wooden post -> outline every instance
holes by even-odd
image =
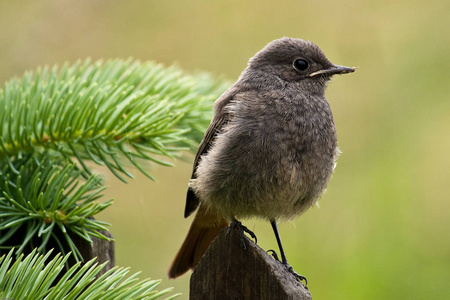
[[[90,237],[93,242],[92,245],[81,237],[69,231],[70,237],[76,246],[85,262],[97,257],[96,263],[101,264],[108,261],[104,268],[99,273],[99,277],[115,266],[114,241],[110,241],[91,236]],[[66,253],[70,251],[70,250],[65,237],[60,231],[56,231],[55,234]],[[47,245],[46,249],[54,249],[50,259],[57,253],[61,251],[56,243],[52,238]],[[69,267],[73,266],[76,262],[72,254],[67,260]],[[111,232],[100,230],[99,232],[109,238],[112,238]],[[65,271],[62,271],[59,275],[60,279],[64,275]]]
[[[68,231],[68,234],[78,249],[85,262],[97,257],[97,262],[101,264],[108,261],[107,265],[98,273],[102,275],[115,266],[114,241],[109,241],[91,236],[93,243],[92,245],[81,237]],[[59,243],[57,243],[52,237],[48,242],[46,248],[47,250],[54,249],[51,255],[47,261],[51,260],[60,250],[59,245],[60,244],[67,254],[70,250],[66,238],[62,232],[57,229],[54,233]],[[20,245],[23,241],[25,234],[24,229],[20,228],[8,241],[8,244],[15,245]],[[73,266],[76,262],[72,255],[69,257],[67,262],[69,267]],[[33,243],[35,247],[40,245],[40,238],[34,237]],[[112,239],[112,235],[107,231],[98,231],[102,234]],[[27,246],[22,253],[27,254],[31,252],[33,248]],[[59,279],[63,276],[65,271],[62,271],[59,275]],[[0,255],[4,254],[4,252],[0,251]]]
[[[114,241],[109,241],[95,237],[91,236],[93,243],[92,245],[88,242],[82,238],[76,235],[72,234],[71,237],[78,249],[85,262],[97,257],[97,262],[101,264],[108,261],[105,267],[99,272],[99,277],[115,266]],[[113,238],[112,237],[111,233],[107,231],[101,231],[99,232],[109,238]],[[69,264],[71,265],[75,264],[75,260],[71,256],[69,259]]]
[[[289,299],[308,300],[312,299],[309,290],[300,282],[279,262],[269,255],[252,241],[245,236],[246,250],[242,247],[238,229],[233,229],[227,237],[226,233],[227,229],[223,229],[212,243],[192,274],[190,281],[190,300],[197,300],[209,299],[221,300],[238,299],[243,300],[247,299],[278,300]]]

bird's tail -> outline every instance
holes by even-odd
[[[170,268],[168,274],[169,278],[175,278],[182,275],[190,269],[194,268],[200,260],[203,255],[206,251],[210,244],[218,234],[221,229],[226,227],[230,224],[224,218],[211,211],[206,209],[201,205],[192,223],[187,235]]]

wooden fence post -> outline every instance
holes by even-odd
[[[246,237],[246,251],[242,248],[238,229],[233,229],[227,237],[225,228],[212,243],[192,274],[190,281],[190,300],[198,300],[209,299],[223,300],[237,299],[244,300],[249,299],[276,300],[291,299],[308,300],[312,299],[309,290],[300,282],[279,262],[269,255],[252,241]]]
[[[93,242],[92,245],[81,237],[69,231],[70,237],[76,246],[84,260],[82,261],[86,262],[96,257],[96,261],[99,265],[108,261],[108,262],[102,270],[98,273],[99,277],[115,266],[114,241],[110,241],[91,236],[90,237]],[[70,251],[70,249],[64,236],[59,230],[55,234],[66,253]],[[51,257],[52,257],[61,250],[53,239],[51,239],[47,245],[46,249],[54,249]],[[69,267],[75,265],[76,261],[73,255],[69,256],[67,263],[68,263]],[[101,230],[99,230],[100,233],[109,238],[113,238],[110,232]],[[64,275],[65,271],[64,269],[59,275],[60,279]]]
[[[108,261],[104,268],[99,272],[99,277],[115,266],[114,241],[110,241],[91,236],[93,243],[92,245],[81,237],[73,235],[71,237],[78,249],[85,262],[86,262],[94,258],[97,258],[96,262],[101,264]],[[102,234],[109,238],[113,238],[112,237],[111,233],[107,231],[98,231]],[[69,260],[69,264],[71,265],[75,264],[75,260],[70,255]]]
[[[104,268],[98,274],[102,275],[115,266],[114,241],[105,240],[92,236],[89,237],[94,241],[92,245],[81,237],[68,231],[70,237],[76,246],[84,260],[86,262],[94,258],[97,258],[96,262],[100,264],[108,261]],[[70,248],[63,233],[59,230],[55,230],[54,234],[58,242],[53,239],[49,240],[46,246],[46,250],[54,249],[48,260],[52,259],[57,253],[61,252],[60,244],[65,251],[63,252],[67,254],[70,250]],[[8,240],[8,244],[13,245],[20,245],[23,241],[25,234],[25,230],[21,228]],[[73,255],[69,256],[67,263],[71,268],[76,262]],[[33,243],[35,247],[39,246],[41,241],[39,237],[34,237]],[[111,232],[99,230],[99,232],[109,238],[112,238]],[[33,248],[26,246],[23,252],[25,255],[31,252]],[[59,279],[64,275],[65,271],[64,269],[59,275]],[[6,253],[0,251],[0,255],[4,254]]]

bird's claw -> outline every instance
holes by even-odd
[[[271,249],[266,251],[268,254],[269,252],[271,256],[276,260],[280,262],[280,261],[277,254],[274,250]]]
[[[236,220],[233,220],[230,224],[227,230],[226,235],[228,236],[230,233],[232,228],[238,228],[238,229],[240,233],[241,244],[244,250],[246,250],[246,246],[244,236],[244,232],[248,233],[255,241],[255,245],[257,243],[257,239],[255,234],[240,222]]]
[[[301,282],[303,281],[305,282],[305,286],[307,286],[307,278],[297,273],[293,268],[293,267],[288,264],[284,264],[289,272],[299,281]]]
[[[281,263],[282,265],[286,267],[287,271],[291,273],[297,280],[301,282],[304,281],[305,283],[305,287],[307,284],[307,278],[301,275],[296,272],[295,271],[292,266],[291,266],[286,262],[284,262],[280,261],[277,254],[274,250],[271,249],[266,251],[268,253],[277,261]]]

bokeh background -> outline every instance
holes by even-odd
[[[298,272],[306,276],[314,299],[450,299],[450,140],[449,136],[450,122],[450,25],[448,0],[370,1],[365,0],[323,1],[217,1],[195,0],[148,1],[65,0],[14,1],[0,0],[0,83],[40,65],[73,62],[80,58],[127,58],[131,56],[143,60],[154,60],[169,65],[175,62],[187,71],[203,70],[233,80],[240,74],[249,58],[271,40],[284,36],[298,37],[314,41],[322,48],[332,62],[359,67],[356,73],[335,78],[326,91],[334,112],[342,154],[338,166],[319,208],[315,206],[301,217],[281,225],[280,230],[290,262]],[[173,168],[157,167],[152,170],[159,182],[152,182],[135,171],[136,179],[125,185],[106,172],[106,181],[110,186],[105,197],[116,199],[115,204],[98,218],[112,223],[111,230],[116,239],[116,265],[130,266],[133,272],[142,271],[141,278],[163,278],[162,287],[174,286],[176,292],[184,292],[180,299],[188,299],[189,274],[177,280],[167,280],[166,272],[192,221],[183,219],[185,192],[190,175],[193,156],[187,153]],[[257,233],[260,246],[266,249],[277,249],[269,223],[249,219],[245,224]]]

